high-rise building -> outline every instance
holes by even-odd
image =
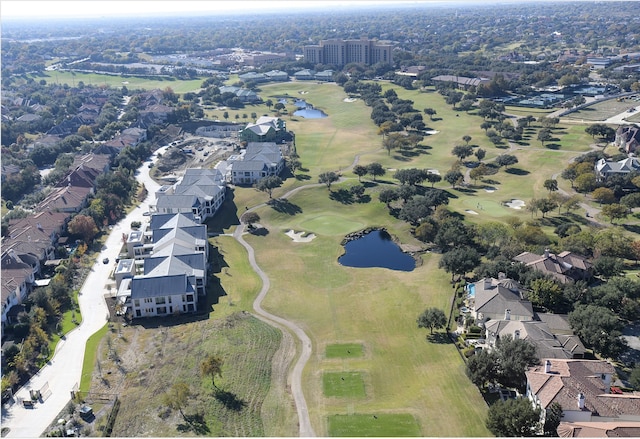
[[[346,40],[340,39],[322,40],[319,45],[312,45],[304,46],[304,60],[316,64],[325,64],[341,66],[351,63],[361,63],[366,65],[370,65],[378,63],[392,63],[394,46],[391,44],[365,38],[354,40]]]

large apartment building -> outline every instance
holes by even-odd
[[[372,65],[378,63],[392,63],[394,46],[389,43],[383,43],[377,40],[362,38],[361,39],[349,40],[338,39],[322,40],[319,45],[310,45],[304,46],[304,57],[305,61],[317,64],[326,64],[330,65],[343,66],[350,63],[360,63],[368,65]]]

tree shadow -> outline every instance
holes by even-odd
[[[191,415],[185,414],[183,418],[186,422],[178,425],[177,430],[181,432],[187,432],[191,431],[198,435],[206,435],[210,433],[210,429],[206,424],[203,414],[198,413]]]
[[[269,233],[268,229],[267,229],[264,227],[253,227],[249,229],[248,230],[250,234],[257,236],[267,236]]]
[[[477,192],[477,191],[478,190],[467,187],[465,187],[458,186],[454,189],[456,190],[463,193],[468,194],[473,194]]]
[[[419,145],[416,146],[416,149],[423,151],[427,151],[433,149],[433,147],[432,146],[419,144]]]
[[[351,193],[347,190],[342,188],[336,191],[332,191],[328,197],[332,200],[337,201],[343,204],[352,204],[353,202],[353,197]]]
[[[394,160],[406,162],[410,161],[411,159],[410,157],[406,157],[402,155],[394,154],[392,157]]]
[[[239,225],[240,221],[237,215],[237,207],[234,201],[234,191],[228,188],[227,189],[224,202],[216,214],[212,217],[206,220],[207,230],[210,232],[224,233],[224,230],[229,228],[234,225]]]
[[[219,389],[217,389],[214,394],[215,398],[221,403],[223,404],[225,408],[235,411],[240,411],[247,405],[246,402],[238,398],[234,393]]]
[[[640,234],[640,225],[626,224],[622,224],[622,227],[626,230],[633,233]]]
[[[287,214],[292,216],[297,214],[302,213],[302,209],[297,205],[291,202],[287,199],[281,198],[273,199],[269,200],[267,204],[271,207],[277,212]]]
[[[364,181],[360,183],[365,187],[365,189],[378,186],[378,184],[377,182],[369,181]]]
[[[548,149],[553,150],[559,150],[561,146],[560,144],[554,143],[548,143],[544,146]]]
[[[295,176],[296,180],[301,181],[307,181],[311,179],[311,176],[310,176],[306,174],[298,174],[296,175]]]
[[[365,204],[371,202],[371,198],[370,195],[366,194],[360,197],[356,198],[356,202],[361,204]]]
[[[437,332],[432,334],[428,334],[426,338],[430,343],[443,344],[450,344],[454,343],[452,341],[446,333],[441,332]]]
[[[505,170],[505,172],[513,175],[517,175],[522,176],[530,174],[530,172],[519,168],[509,168]]]

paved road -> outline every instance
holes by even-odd
[[[149,203],[155,199],[155,192],[159,186],[149,176],[148,162],[138,170],[137,180],[145,184],[149,192],[145,201],[117,224],[113,228],[82,287],[78,299],[82,317],[82,323],[58,343],[55,354],[50,362],[24,386],[15,393],[16,400],[28,399],[30,390],[40,390],[48,386],[49,392],[43,393],[44,402],[35,404],[34,408],[26,409],[16,401],[10,405],[2,406],[2,428],[10,428],[6,437],[39,437],[56,418],[70,400],[70,391],[80,383],[83,361],[87,339],[107,323],[108,309],[103,296],[109,293],[107,285],[121,246],[122,233],[128,233],[130,222],[144,220],[143,212],[147,211]],[[101,262],[106,256],[110,259],[108,265]]]

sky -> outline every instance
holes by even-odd
[[[479,4],[486,3],[516,2],[516,0],[361,0],[252,0],[149,0],[145,1],[133,0],[78,0],[72,1],[40,0],[36,1],[26,0],[0,0],[0,15],[1,19],[26,18],[55,18],[133,16],[141,14],[149,15],[153,14],[168,14],[204,12],[230,13],[236,12],[286,9],[284,10],[319,8],[326,10],[344,9],[352,7],[403,3],[410,4],[453,3],[462,2]]]

